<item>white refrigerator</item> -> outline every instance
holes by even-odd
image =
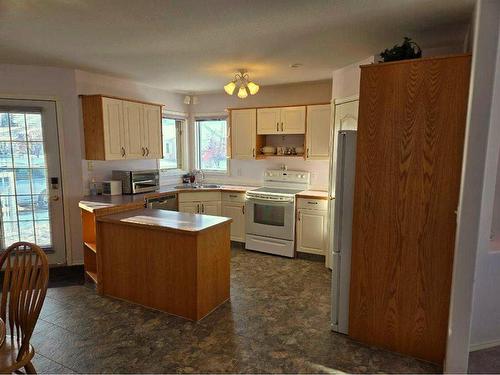
[[[349,312],[349,295],[351,264],[351,253],[352,231],[354,186],[355,172],[356,144],[356,130],[342,130],[338,132],[336,151],[336,159],[335,194],[333,218],[333,240],[331,244],[332,248],[332,307],[331,311],[332,317],[332,330],[341,333],[348,334]]]

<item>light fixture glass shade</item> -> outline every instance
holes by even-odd
[[[191,97],[189,96],[185,96],[184,100],[184,104],[190,104],[191,102]]]
[[[224,86],[224,88],[225,92],[229,95],[232,95],[234,92],[236,88],[236,83],[233,81]]]
[[[247,89],[243,86],[240,86],[237,96],[242,99],[246,98],[248,95]]]
[[[258,85],[253,82],[248,82],[247,87],[251,95],[255,95],[259,90],[259,85]]]

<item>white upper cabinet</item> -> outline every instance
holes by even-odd
[[[258,108],[257,111],[257,134],[277,134],[281,133],[281,108]]]
[[[157,159],[162,157],[161,112],[161,106],[117,98],[112,98],[99,95],[83,95],[82,100],[82,109],[84,129],[86,160],[145,159]]]
[[[124,139],[123,116],[123,108],[122,101],[120,100],[109,98],[102,98],[102,120],[103,136],[104,154],[107,160],[113,160],[122,159],[124,156]],[[93,140],[87,140],[87,133],[91,132],[86,129],[86,147],[87,159],[90,159],[89,155],[89,149],[93,151],[90,147],[93,143],[87,144]]]
[[[281,109],[281,133],[286,134],[304,134],[306,126],[305,122],[306,118],[306,107],[302,106],[297,107],[285,107]]]
[[[296,107],[270,108],[261,108],[257,110],[257,134],[261,135],[276,134],[305,134],[305,128],[306,106],[298,106]]]
[[[142,136],[143,128],[143,104],[134,102],[123,101],[123,121],[125,141],[124,145],[126,154],[125,157],[131,159],[139,159],[145,157],[145,150],[142,142],[143,138]]]
[[[145,150],[145,157],[151,159],[159,159],[163,157],[162,146],[161,116],[161,107],[154,105],[145,105],[143,107],[143,139],[142,143]],[[157,126],[159,122],[161,126]]]
[[[329,159],[330,145],[331,111],[331,106],[329,105],[315,105],[307,107],[307,121],[306,144],[306,158],[313,160],[325,160]]]
[[[254,159],[256,155],[256,109],[245,109],[241,110],[232,110],[231,113],[230,131],[231,135],[232,158],[237,159]]]

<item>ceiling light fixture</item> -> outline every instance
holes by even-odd
[[[247,94],[254,95],[259,91],[259,85],[251,81],[250,80],[246,70],[241,69],[235,76],[233,81],[230,82],[224,86],[225,92],[229,95],[233,95],[238,87],[237,96],[242,99],[246,98],[249,95]]]

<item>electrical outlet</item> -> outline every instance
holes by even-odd
[[[89,160],[88,162],[87,160],[88,170],[89,171],[93,171],[94,168],[93,161]]]

